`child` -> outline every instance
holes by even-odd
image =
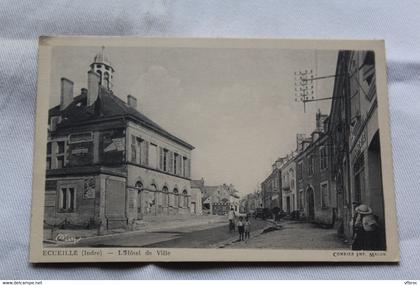
[[[237,225],[238,230],[239,234],[239,241],[243,241],[244,239],[244,227],[243,218],[241,217],[239,217],[239,221]]]
[[[250,237],[250,222],[248,216],[245,218],[244,229],[245,234],[245,238],[247,241]]]

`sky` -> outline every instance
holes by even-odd
[[[322,113],[329,114],[331,100],[307,104],[305,113],[301,102],[295,102],[295,72],[305,69],[312,69],[316,76],[333,75],[335,71],[338,51],[320,50],[260,49],[242,48],[136,47],[106,47],[105,52],[115,70],[113,82],[113,93],[125,101],[129,93],[137,98],[139,110],[168,131],[196,147],[192,152],[192,179],[204,178],[206,185],[234,184],[242,196],[253,191],[270,174],[272,162],[296,149],[296,133],[310,134],[315,127],[315,115],[319,108]],[[74,82],[74,96],[80,95],[80,89],[87,86],[87,73],[96,53],[100,52],[101,47],[80,47],[60,46],[53,48],[52,57],[50,107],[59,105],[60,91],[60,77],[66,77]],[[332,97],[334,79],[316,80],[314,98]]]

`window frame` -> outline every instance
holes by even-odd
[[[304,210],[305,199],[304,195],[304,191],[303,189],[299,189],[298,191],[299,195],[299,206],[298,204],[299,210]]]
[[[328,151],[326,147],[327,146],[321,146],[319,147],[320,165],[320,170],[324,171],[324,170],[328,169]],[[323,155],[323,151],[325,152]],[[323,164],[324,161],[324,166]]]
[[[134,163],[136,163],[138,162],[137,155],[137,139],[135,135],[131,135],[131,154],[130,161]]]
[[[320,183],[320,189],[321,207],[322,209],[326,209],[330,207],[330,200],[329,185],[328,181],[324,181]],[[326,191],[326,201],[324,198],[324,194],[323,190],[325,189]],[[323,186],[326,186],[324,189]]]
[[[298,162],[297,165],[297,176],[299,177],[297,177],[299,181],[303,180],[303,162],[302,160]]]
[[[74,184],[63,184],[58,188],[57,203],[57,208],[58,212],[67,213],[71,213],[76,211],[77,207],[77,186]],[[70,189],[72,189],[72,194]],[[63,204],[65,203],[66,205]]]
[[[308,156],[308,168],[307,172],[309,177],[313,176],[314,174],[314,156],[315,155],[311,154],[309,155]]]

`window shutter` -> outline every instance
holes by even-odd
[[[173,173],[173,161],[174,153],[171,151],[169,151],[169,157],[167,162],[169,167],[168,166],[168,171],[171,173]]]
[[[164,169],[163,164],[163,155],[164,155],[162,147],[159,147],[160,158],[159,163],[159,169],[162,170]]]
[[[178,155],[176,163],[177,163],[177,167],[178,173],[176,173],[182,175],[182,157],[179,155]]]
[[[144,161],[145,165],[149,165],[149,143],[145,141],[144,142]]]

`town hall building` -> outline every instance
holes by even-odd
[[[88,228],[108,229],[133,226],[136,221],[162,215],[191,215],[191,152],[195,147],[165,130],[139,111],[136,97],[128,95],[126,103],[112,92],[114,70],[103,49],[94,58],[87,75],[87,88],[82,88],[79,96],[73,96],[73,82],[65,78],[61,78],[61,89],[60,104],[49,110],[49,123],[46,161],[45,210],[44,221],[45,227],[70,226]]]

